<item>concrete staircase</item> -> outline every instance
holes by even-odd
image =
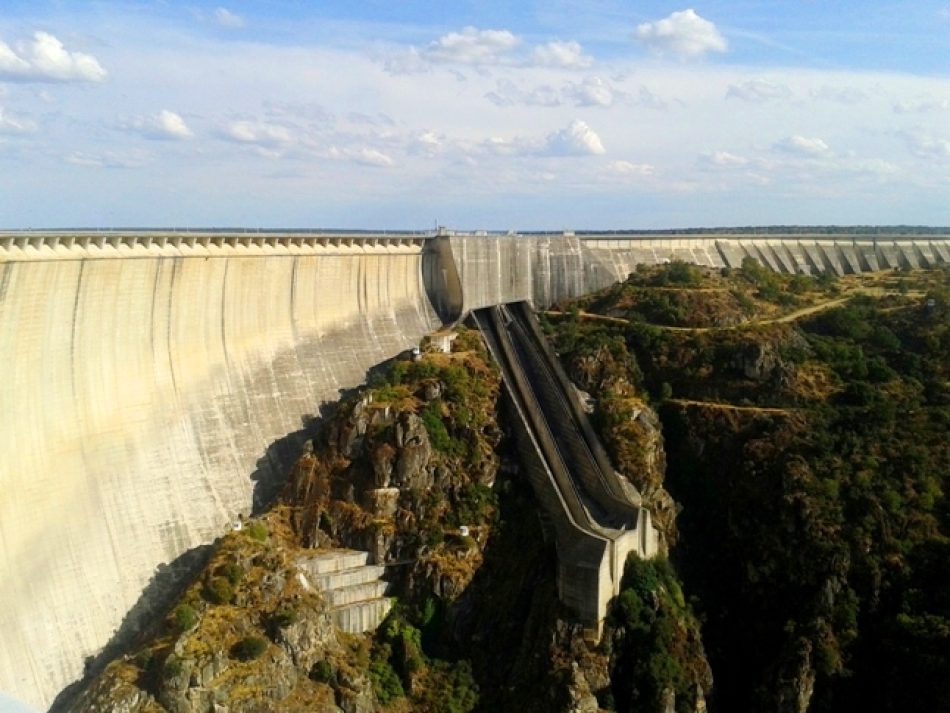
[[[305,575],[313,587],[321,591],[331,608],[331,616],[336,626],[346,633],[362,633],[375,630],[390,611],[394,600],[385,596],[388,584],[380,578],[386,569],[382,566],[368,564],[369,552],[339,549],[323,551],[297,561],[297,566]]]

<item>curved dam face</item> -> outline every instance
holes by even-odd
[[[240,513],[248,513],[260,482],[283,474],[300,450],[291,442],[282,449],[270,445],[302,427],[323,402],[337,400],[340,389],[363,383],[367,369],[413,345],[441,324],[428,300],[422,278],[423,242],[408,240],[366,245],[284,246],[268,251],[214,243],[144,248],[140,245],[7,247],[0,258],[0,339],[7,376],[0,384],[0,410],[5,422],[0,438],[0,610],[0,688],[33,705],[47,707],[57,692],[82,674],[83,658],[101,650],[159,566],[223,533]]]

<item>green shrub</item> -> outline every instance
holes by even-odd
[[[214,576],[207,581],[203,592],[205,599],[214,604],[228,604],[233,600],[234,596],[233,588],[227,578],[220,576]]]
[[[196,625],[198,618],[196,610],[191,606],[187,604],[181,604],[174,610],[173,615],[176,628],[181,632],[187,631],[191,629]]]
[[[257,658],[264,653],[267,648],[267,641],[263,638],[255,635],[251,635],[243,638],[235,644],[232,650],[232,655],[242,661],[249,661]]]
[[[256,521],[251,523],[250,523],[246,529],[247,534],[253,539],[260,542],[266,542],[268,535],[268,531],[266,526],[262,522]]]
[[[229,563],[221,568],[220,574],[225,577],[232,586],[236,586],[243,578],[244,574],[244,570],[238,563]]]
[[[178,658],[171,654],[166,660],[162,671],[162,675],[167,680],[179,676],[183,670],[183,664]]]
[[[333,683],[336,679],[335,673],[331,664],[327,660],[322,660],[315,663],[309,675],[310,679],[319,683],[329,684]]]
[[[293,625],[299,621],[299,612],[293,607],[286,606],[280,608],[272,615],[271,620],[272,625],[278,628],[284,628]]]
[[[374,656],[369,669],[369,673],[375,695],[379,702],[385,706],[398,698],[403,697],[405,693],[400,679],[386,657]]]
[[[441,416],[442,402],[437,399],[429,403],[422,412],[421,417],[433,448],[450,456],[462,456],[465,450],[463,443],[457,439],[450,436]]]

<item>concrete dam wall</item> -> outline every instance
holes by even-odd
[[[429,304],[422,280],[423,241],[404,240],[378,243],[250,247],[224,244],[49,246],[6,249],[0,264],[0,339],[7,376],[0,384],[0,487],[0,639],[0,688],[33,705],[46,707],[59,690],[82,674],[83,660],[104,646],[160,565],[222,534],[240,513],[249,513],[257,490],[284,473],[300,453],[292,438],[281,448],[271,445],[299,429],[323,402],[339,399],[339,389],[363,383],[367,369],[412,345],[441,324]]]
[[[636,265],[678,258],[715,266],[739,265],[745,255],[782,271],[851,271],[950,262],[947,241],[769,240],[570,235],[502,236],[108,233],[62,233],[0,233],[0,354],[8,374],[0,384],[0,572],[0,689],[38,707],[48,706],[59,690],[82,675],[83,659],[100,651],[162,568],[193,548],[211,541],[268,494],[298,453],[297,433],[326,403],[365,380],[366,369],[414,345],[424,335],[481,307],[527,300],[538,306],[596,290],[626,276]]]

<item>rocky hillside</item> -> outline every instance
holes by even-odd
[[[643,458],[651,449],[631,433],[632,398],[653,405],[659,412],[668,465],[665,486],[682,509],[677,521],[678,545],[670,552],[687,598],[702,621],[703,640],[717,685],[707,703],[713,711],[889,711],[950,709],[950,509],[946,500],[950,463],[950,273],[892,273],[841,281],[766,274],[751,262],[738,271],[715,273],[680,264],[640,271],[625,284],[549,314],[550,328],[563,358],[597,401],[597,416],[618,460]],[[611,436],[616,422],[623,424],[623,435]]]
[[[210,562],[163,619],[136,646],[88,684],[68,710],[193,713],[271,711],[521,711],[700,710],[712,684],[695,619],[665,561],[630,566],[620,600],[599,643],[591,642],[557,601],[553,542],[545,537],[544,519],[506,435],[508,418],[497,371],[489,362],[477,332],[461,329],[451,354],[424,351],[422,358],[398,360],[375,375],[368,387],[340,402],[306,446],[274,508],[219,539]],[[313,558],[335,547],[371,552],[372,561],[388,563],[385,576],[397,603],[375,634],[355,635],[341,632],[331,596],[317,585]],[[649,484],[656,503],[665,502],[670,530],[675,508],[662,489],[664,454],[656,415],[634,392],[624,375],[607,361],[591,364],[581,383],[591,390],[607,384],[627,411],[610,425],[616,453],[637,485]],[[657,653],[641,660],[641,649]]]

